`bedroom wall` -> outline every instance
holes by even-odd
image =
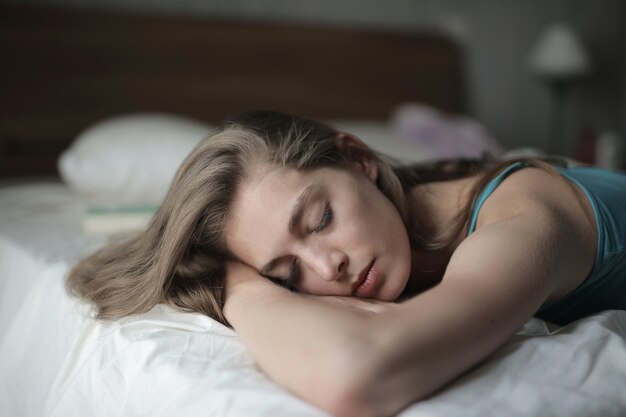
[[[598,132],[613,130],[626,139],[626,60],[626,3],[621,0],[486,0],[320,0],[313,2],[302,0],[16,0],[8,2],[124,10],[156,13],[234,17],[246,19],[374,27],[401,30],[433,29],[446,31],[456,38],[465,49],[468,113],[479,120],[507,147],[531,146],[549,148],[549,123],[552,105],[550,93],[544,84],[527,70],[528,53],[539,32],[551,22],[560,21],[569,23],[576,29],[586,45],[593,61],[594,71],[572,94],[567,110],[570,116],[567,128],[567,141],[561,152],[572,153],[584,125]]]

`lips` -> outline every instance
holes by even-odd
[[[373,259],[361,272],[358,277],[358,280],[353,284],[351,289],[352,291],[352,295],[356,295],[355,294],[360,288],[367,278],[373,265],[375,261],[375,259]],[[369,282],[368,285],[369,287]]]

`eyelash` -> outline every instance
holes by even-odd
[[[325,229],[328,225],[332,219],[333,214],[332,210],[330,206],[330,202],[326,202],[325,208],[322,214],[322,216],[319,224],[314,230],[315,233],[318,233]]]
[[[290,290],[295,291],[295,284],[299,276],[299,264],[296,258],[293,262],[288,276],[287,279],[282,282],[282,285],[286,288]]]
[[[288,276],[286,280],[282,280],[281,285],[290,290],[295,290],[295,284],[298,279],[299,275],[299,265],[297,259],[294,259],[293,263]],[[313,231],[314,233],[318,233],[324,230],[332,220],[333,214],[332,210],[330,206],[330,202],[326,202],[324,210],[322,214],[320,222],[317,227]]]

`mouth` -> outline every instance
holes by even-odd
[[[372,282],[375,278],[372,273],[372,268],[375,262],[374,258],[361,272],[358,277],[358,280],[353,284],[351,289],[352,291],[352,295],[354,295],[362,289],[365,289],[366,285],[369,288],[373,282]]]

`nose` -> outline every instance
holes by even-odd
[[[320,249],[311,251],[309,259],[310,259],[309,263],[313,271],[317,276],[325,281],[330,282],[338,279],[344,275],[349,263],[349,258],[345,253],[339,250],[318,250]]]

